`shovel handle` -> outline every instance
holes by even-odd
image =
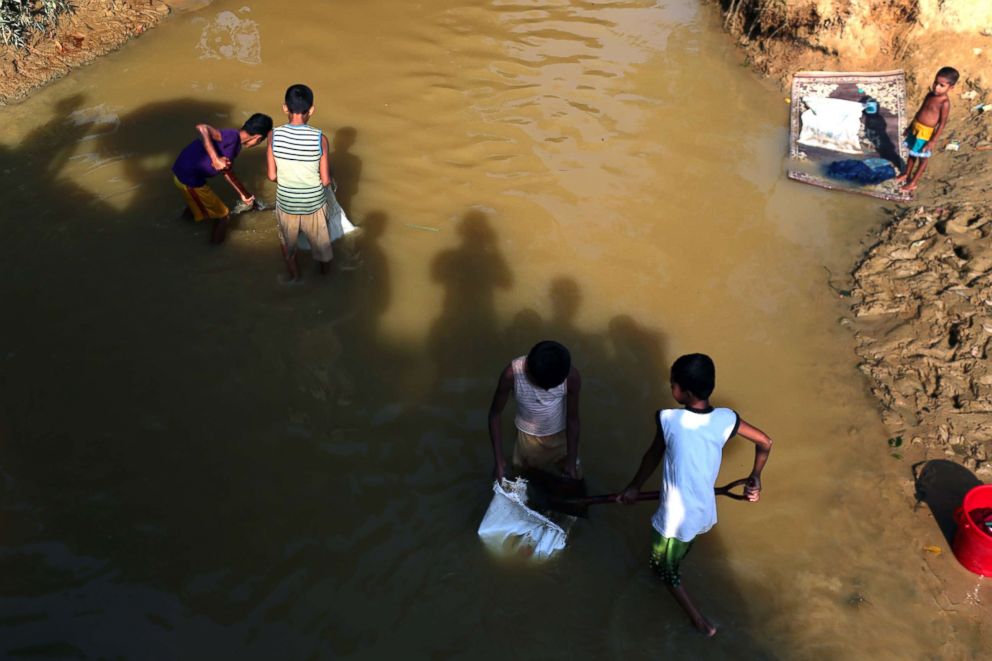
[[[612,502],[616,502],[615,500],[622,492],[613,493],[587,497],[568,502],[578,505],[586,505],[603,504]],[[660,496],[660,491],[643,491],[638,493],[635,500],[638,501],[659,500]]]
[[[616,498],[623,492],[614,493],[594,496],[572,500],[568,500],[569,504],[580,505],[588,505],[603,504],[612,502],[616,502]],[[734,493],[730,490],[741,485],[746,485],[748,479],[744,478],[729,483],[723,486],[714,488],[715,495],[721,495],[729,497],[736,500],[746,500],[746,495]],[[660,491],[642,491],[637,494],[635,501],[639,502],[641,501],[656,500],[660,499]]]

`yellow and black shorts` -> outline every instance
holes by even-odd
[[[230,213],[228,208],[213,191],[208,185],[193,187],[185,185],[174,174],[173,179],[175,185],[181,192],[196,222],[206,219],[215,219],[227,217]]]

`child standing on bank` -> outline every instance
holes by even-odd
[[[272,129],[272,119],[266,115],[257,112],[247,120],[241,129],[228,129],[218,130],[206,124],[197,124],[196,129],[200,136],[184,148],[177,158],[172,168],[174,184],[180,190],[195,221],[214,219],[210,242],[219,244],[224,240],[230,212],[226,206],[207,184],[207,180],[219,174],[233,187],[245,204],[252,205],[255,199],[233,173],[231,165],[242,149],[253,147],[265,139]]]
[[[572,364],[569,350],[558,342],[547,340],[536,344],[527,355],[516,358],[502,370],[492,401],[488,418],[489,433],[494,453],[494,479],[500,483],[505,475],[505,461],[503,454],[501,417],[511,392],[518,403],[515,421],[517,436],[513,454],[513,465],[516,470],[537,469],[558,472],[572,478],[581,477],[578,463],[579,423],[579,397],[581,389],[581,375]]]
[[[931,88],[920,107],[913,120],[906,143],[910,150],[905,170],[895,181],[906,181],[900,190],[908,192],[915,190],[932,154],[931,148],[946,125],[950,109],[949,93],[959,79],[959,72],[951,67],[943,67],[937,73]]]
[[[305,85],[296,84],[287,88],[283,110],[290,122],[273,129],[267,152],[268,179],[277,182],[276,208],[282,252],[292,280],[299,279],[299,269],[296,257],[297,237],[301,231],[310,243],[313,257],[319,264],[321,274],[327,274],[333,256],[327,220],[325,187],[331,184],[328,140],[321,130],[307,125],[315,111],[313,91]]]
[[[717,522],[714,488],[721,463],[723,447],[737,433],[756,444],[753,469],[744,492],[751,503],[759,501],[761,486],[760,476],[770,452],[772,441],[766,434],[745,422],[732,409],[711,407],[709,398],[715,386],[715,368],[712,359],[702,353],[680,356],[672,365],[670,379],[673,398],[685,408],[659,410],[656,415],[657,432],[651,446],[644,455],[640,467],[628,486],[617,498],[618,502],[633,503],[645,481],[663,460],[660,506],[652,519],[653,534],[650,564],[689,617],[693,625],[708,637],[715,635],[716,627],[706,619],[693,603],[681,582],[679,566],[697,536],[710,530]]]

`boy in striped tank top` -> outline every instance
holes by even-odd
[[[558,472],[573,478],[581,477],[578,459],[579,429],[579,396],[581,388],[581,377],[577,369],[571,365],[570,353],[566,347],[554,341],[542,341],[535,345],[527,355],[516,358],[501,373],[489,413],[489,431],[495,459],[494,477],[499,482],[505,477],[505,460],[503,455],[501,417],[511,391],[517,403],[515,422],[517,437],[513,454],[513,467],[518,471],[533,468]]]
[[[277,183],[276,206],[281,247],[292,280],[299,279],[299,269],[296,257],[296,248],[299,232],[303,233],[311,245],[313,258],[319,263],[321,274],[327,274],[332,256],[331,240],[327,221],[325,187],[331,184],[328,155],[330,145],[321,130],[307,125],[315,110],[313,92],[307,85],[295,84],[287,88],[283,109],[290,122],[273,129],[267,152],[268,178]]]

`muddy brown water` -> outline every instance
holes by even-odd
[[[692,1],[524,2],[314,2],[291,12],[275,1],[195,3],[131,45],[0,113],[3,227],[3,415],[0,421],[0,656],[50,658],[380,658],[389,653],[421,658],[728,658],[963,658],[980,654],[980,581],[964,600],[950,601],[920,549],[943,538],[911,516],[903,488],[910,467],[891,457],[841,318],[844,304],[825,284],[826,272],[849,269],[868,230],[883,220],[877,202],[791,184],[783,178],[787,105],[741,66],[716,17]],[[684,566],[686,584],[721,631],[711,642],[694,633],[646,564],[652,506],[602,507],[574,530],[565,553],[541,566],[492,556],[474,535],[489,498],[488,400],[500,367],[545,336],[567,342],[585,378],[581,453],[593,491],[623,487],[651,438],[653,410],[671,404],[666,368],[680,352],[708,351],[719,366],[715,402],[733,407],[776,439],[760,505],[721,501],[719,526],[699,540]],[[223,248],[208,247],[206,230],[183,222],[167,169],[199,121],[234,127],[253,111],[278,115],[284,87],[303,80],[316,90],[316,125],[337,136],[335,155],[345,200],[364,234],[338,251],[341,268],[323,281],[310,270],[302,285],[285,286],[271,213],[241,215]],[[264,200],[275,196],[257,149],[240,156],[235,169]],[[747,473],[752,451],[739,439],[728,446],[721,478]]]

